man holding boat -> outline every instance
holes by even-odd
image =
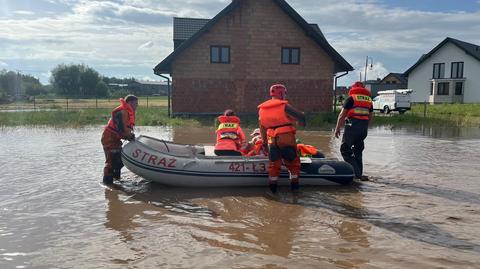
[[[101,140],[106,158],[103,176],[103,182],[106,184],[112,184],[114,179],[120,179],[121,169],[123,165],[121,158],[122,143],[121,139],[131,141],[135,139],[134,131],[133,128],[135,124],[135,112],[138,105],[138,98],[133,95],[127,95],[126,97],[119,100],[121,104],[112,111],[110,120],[109,120],[107,125],[104,129]]]

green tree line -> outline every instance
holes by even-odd
[[[30,96],[53,96],[73,98],[95,98],[118,97],[124,96],[129,93],[133,93],[141,95],[143,93],[148,94],[155,93],[154,90],[145,92],[139,85],[134,78],[118,78],[101,76],[97,71],[92,68],[82,64],[58,64],[51,72],[50,85],[42,85],[38,79],[32,76],[22,74],[17,72],[4,70],[0,70],[0,102],[5,102],[19,99],[23,99]]]
[[[33,76],[21,74],[17,72],[4,70],[0,70],[0,101],[4,101],[8,98],[17,98],[24,95],[33,96],[39,95],[47,93],[47,87],[41,84],[39,80]]]

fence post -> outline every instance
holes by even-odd
[[[425,100],[424,102],[424,112],[423,110],[424,119],[426,116],[427,108],[427,104]]]
[[[69,106],[68,101],[68,97],[66,97],[66,109],[68,112],[68,104]]]
[[[36,98],[37,97],[33,96],[33,104],[34,112],[36,109]]]
[[[147,94],[147,109],[149,106],[149,96]]]
[[[97,110],[98,108],[98,98],[96,95],[96,101],[95,106]]]

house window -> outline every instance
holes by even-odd
[[[447,82],[440,82],[442,83],[438,83],[437,88],[437,95],[449,95],[449,83]]]
[[[433,74],[432,78],[435,79],[439,79],[444,78],[445,70],[445,64],[443,63],[435,63],[437,64],[433,64]]]
[[[434,82],[430,83],[430,95],[433,95],[433,83]]]
[[[451,67],[451,78],[463,78],[463,69],[464,63],[462,62],[452,62]]]
[[[229,64],[230,62],[230,47],[228,46],[211,46],[210,49],[210,57],[211,63],[216,63]]]
[[[281,63],[284,64],[300,64],[300,48],[290,48],[284,47],[283,49],[282,47],[281,59]]]
[[[463,93],[463,82],[456,82],[455,87],[455,95],[462,95]]]

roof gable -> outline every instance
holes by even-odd
[[[391,76],[396,78],[401,84],[406,84],[407,82],[407,80],[403,73],[389,73],[388,75],[384,77],[381,81],[381,83],[384,83],[387,78]]]
[[[353,67],[331,46],[325,38],[318,25],[307,23],[285,0],[271,0],[276,4],[293,20],[300,26],[307,36],[313,39],[333,60],[335,64],[335,72],[352,71]],[[203,34],[211,28],[222,18],[230,13],[241,4],[241,0],[234,0],[211,20],[203,19],[204,21],[208,20],[202,28],[196,32],[188,39],[180,44],[176,49],[154,68],[154,73],[157,74],[168,73],[171,69],[171,65],[177,56],[181,53]]]
[[[450,43],[454,44],[455,45],[459,48],[461,49],[467,54],[480,61],[480,47],[477,45],[459,40],[452,38],[448,37],[445,39],[428,53],[421,56],[417,62],[406,71],[404,73],[405,77],[406,76],[417,67],[427,59],[432,56],[435,52],[442,48],[445,44]]]

